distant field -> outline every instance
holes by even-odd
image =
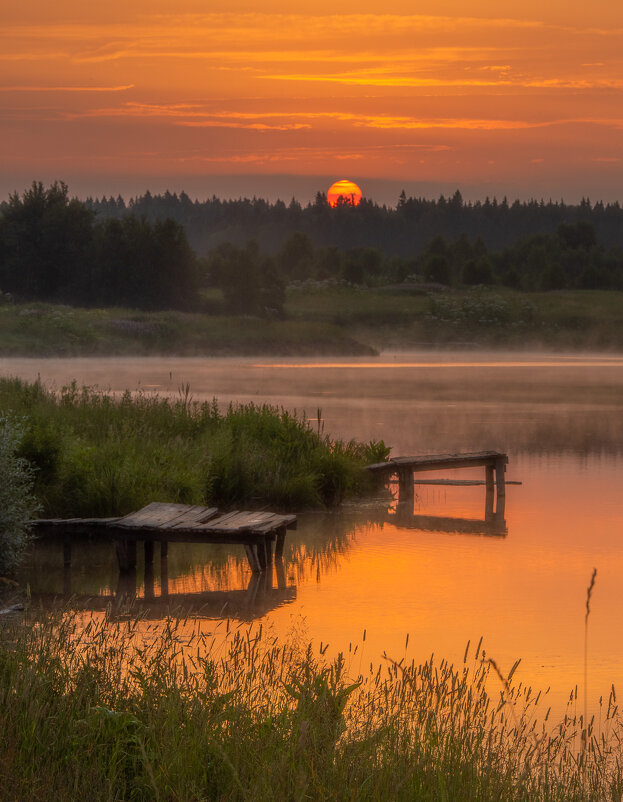
[[[86,309],[38,303],[25,305],[9,305],[0,308],[0,355],[60,356],[173,354],[178,355],[251,355],[269,353],[281,355],[295,354],[364,355],[373,353],[372,349],[356,341],[344,328],[319,322],[300,320],[267,320],[254,317],[212,315],[175,312],[146,312],[124,309]]]
[[[430,346],[480,345],[490,347],[543,347],[597,350],[623,350],[623,293],[614,291],[567,291],[524,293],[504,288],[479,288],[461,291],[421,292],[415,284],[410,291],[407,284],[405,288],[316,288],[289,292],[285,311],[294,319],[340,326],[352,337],[379,350],[391,350]]]
[[[177,312],[146,312],[124,309],[86,309],[46,304],[6,304],[0,308],[0,355],[58,356],[175,354],[180,355],[324,355],[367,355],[377,351],[432,346],[535,347],[589,350],[623,350],[623,293],[614,291],[567,291],[524,293],[503,288],[479,288],[461,291],[430,291],[414,286],[379,288],[312,285],[288,290],[284,319]],[[206,299],[213,311],[219,309],[218,297]]]

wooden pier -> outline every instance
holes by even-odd
[[[222,514],[215,508],[154,502],[139,510],[121,518],[67,519],[45,519],[33,521],[32,526],[37,537],[53,536],[62,538],[64,547],[64,566],[70,568],[72,539],[86,536],[102,538],[115,544],[120,570],[125,571],[136,568],[137,542],[143,541],[146,569],[153,565],[154,545],[160,544],[161,558],[167,556],[168,542],[238,544],[244,547],[252,572],[257,573],[272,569],[273,558],[280,559],[283,553],[286,531],[296,528],[296,516],[264,512],[231,512]]]
[[[505,500],[505,474],[508,456],[496,451],[395,457],[386,462],[372,464],[367,466],[368,470],[382,477],[388,482],[393,475],[398,476],[399,490],[399,502],[412,502],[414,498],[414,474],[419,472],[463,468],[484,467],[487,498],[493,500],[494,486],[497,490],[496,514],[503,517]]]

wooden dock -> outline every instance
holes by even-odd
[[[42,519],[31,522],[36,537],[54,536],[62,538],[64,547],[64,565],[71,566],[71,541],[86,535],[105,539],[115,544],[121,571],[135,569],[137,542],[143,541],[146,566],[153,565],[154,544],[160,543],[161,557],[166,557],[169,542],[238,544],[244,547],[251,569],[256,574],[273,567],[273,557],[281,559],[287,530],[296,528],[296,516],[264,512],[247,512],[235,511],[222,514],[215,508],[154,502],[139,510],[119,518],[67,519]]]
[[[394,474],[398,477],[400,502],[412,502],[414,497],[414,474],[419,472],[463,468],[484,467],[487,496],[493,498],[494,486],[497,490],[497,513],[503,514],[505,495],[505,474],[508,455],[494,451],[483,451],[462,453],[395,457],[385,462],[368,465],[367,469],[389,481]]]

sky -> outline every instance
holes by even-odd
[[[460,189],[466,198],[500,197],[623,200],[623,4],[609,0],[538,0],[475,0],[470,4],[456,0],[320,0],[295,4],[281,0],[177,0],[110,0],[102,5],[73,0],[4,0],[0,48],[0,198],[35,181],[65,180],[74,195],[124,194],[185,189],[193,197],[227,196],[298,197],[303,203],[341,177],[355,180],[370,199],[395,204],[400,190],[430,197]]]

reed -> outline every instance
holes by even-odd
[[[23,435],[19,452],[35,469],[34,491],[46,516],[111,516],[124,514],[155,500],[207,505],[294,508],[335,505],[345,496],[364,492],[370,485],[364,465],[384,458],[389,451],[382,442],[361,443],[336,440],[315,429],[304,417],[268,405],[240,404],[221,410],[216,402],[195,403],[188,386],[180,388],[178,398],[171,399],[154,395],[124,393],[121,397],[73,383],[55,394],[39,383],[30,384],[17,379],[4,379],[0,381],[0,409],[9,410],[22,421]]]
[[[421,664],[388,661],[352,678],[344,655],[331,660],[296,637],[281,641],[260,626],[234,628],[224,621],[208,635],[192,621],[168,621],[156,627],[140,622],[81,621],[73,614],[4,629],[0,641],[0,719],[3,735],[0,799],[173,800],[256,800],[293,799],[368,800],[620,800],[623,787],[621,768],[621,723],[614,697],[610,699],[600,734],[590,728],[587,749],[578,749],[583,724],[569,712],[556,725],[540,712],[542,697],[508,677],[502,683],[479,647],[457,667],[432,658]]]

